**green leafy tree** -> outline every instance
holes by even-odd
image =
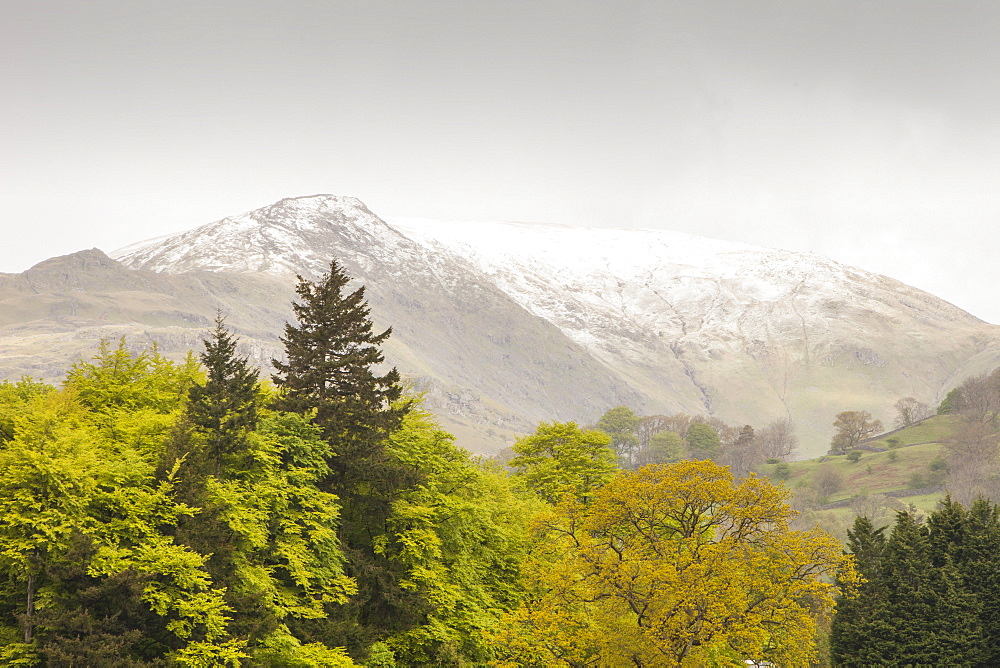
[[[625,466],[629,466],[633,464],[639,441],[636,431],[640,418],[629,408],[625,406],[618,406],[606,411],[597,422],[597,429],[609,435],[611,447]]]
[[[566,495],[585,500],[592,495],[593,491],[613,478],[616,469],[614,452],[609,448],[610,436],[597,430],[583,431],[574,423],[543,423],[538,426],[536,433],[516,441],[513,449],[518,455],[507,463],[515,470],[514,475],[549,503],[557,503]]]
[[[15,436],[0,452],[0,545],[0,565],[22,604],[24,640],[34,642],[44,655],[60,656],[69,651],[64,639],[85,617],[53,614],[70,611],[68,602],[75,600],[56,573],[61,564],[69,563],[72,548],[83,540],[90,546],[85,574],[99,583],[133,573],[142,581],[138,602],[162,621],[145,627],[154,642],[158,637],[171,659],[183,666],[214,661],[218,665],[236,665],[242,655],[241,644],[227,635],[228,609],[205,570],[203,557],[174,541],[168,530],[192,510],[174,499],[172,475],[156,481],[152,464],[124,442],[109,440],[115,425],[106,420],[111,413],[100,413],[79,403],[71,389],[41,396],[15,421]],[[45,625],[40,627],[35,609],[36,593],[46,600]],[[98,394],[104,390],[95,382],[90,387]]]
[[[15,437],[0,450],[0,568],[19,590],[16,598],[20,600],[24,643],[31,642],[34,634],[36,602],[40,576],[46,566],[68,550],[70,540],[75,533],[87,530],[93,522],[88,513],[90,503],[97,492],[103,466],[101,454],[95,447],[96,435],[86,426],[84,410],[63,393],[43,396],[15,421]]]
[[[451,435],[441,430],[427,413],[415,408],[407,415],[401,428],[390,437],[388,449],[401,463],[421,470],[424,482],[400,493],[386,526],[386,534],[378,540],[405,570],[403,583],[420,593],[427,610],[416,626],[386,639],[398,665],[483,665],[495,657],[485,636],[499,625],[501,616],[518,605],[524,594],[519,571],[527,550],[527,526],[535,511],[543,506],[536,500],[513,490],[509,476],[499,469],[475,462],[466,451],[455,446]]]
[[[939,415],[946,415],[955,412],[957,404],[961,402],[960,391],[958,388],[954,388],[948,392],[935,411]]]
[[[88,420],[97,426],[102,436],[115,443],[132,449],[146,459],[159,457],[162,443],[184,409],[188,391],[200,374],[196,359],[190,354],[182,364],[175,364],[158,353],[157,348],[132,355],[123,336],[114,349],[106,339],[101,341],[98,352],[90,362],[77,362],[68,372],[64,385],[89,409]]]
[[[679,434],[672,431],[663,431],[650,436],[648,445],[640,451],[638,461],[640,465],[673,463],[684,459],[687,453],[685,445]]]
[[[700,422],[696,422],[690,426],[686,435],[685,439],[687,443],[690,456],[695,459],[715,459],[719,457],[721,452],[720,447],[721,442],[718,433],[707,424]]]
[[[15,435],[15,421],[18,415],[22,414],[30,401],[36,397],[56,390],[52,386],[25,376],[15,383],[8,381],[0,381],[0,448],[4,442],[12,440]]]
[[[837,414],[833,425],[836,431],[832,443],[833,449],[843,451],[854,448],[863,441],[881,432],[883,428],[881,421],[873,419],[871,414],[866,411],[845,411]]]

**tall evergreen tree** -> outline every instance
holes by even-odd
[[[400,376],[395,368],[379,376],[376,369],[385,359],[379,347],[391,334],[391,328],[375,335],[363,286],[344,294],[350,278],[337,261],[333,259],[328,273],[316,284],[300,277],[296,291],[302,301],[292,305],[299,325],[287,323],[282,340],[288,361],[271,360],[277,372],[272,380],[285,391],[278,408],[294,412],[316,411],[315,421],[323,428],[326,437],[340,444],[342,456],[365,455],[354,450],[359,447],[370,447],[398,428],[407,409],[396,404],[401,396]]]
[[[257,396],[258,370],[249,365],[247,356],[240,357],[236,353],[237,341],[224,325],[224,319],[220,312],[215,319],[215,328],[204,343],[205,349],[199,357],[207,372],[207,380],[204,385],[196,384],[189,389],[188,418],[198,431],[202,432],[206,438],[204,446],[205,457],[214,475],[219,476],[223,471],[223,457],[237,454],[248,433],[256,429],[258,414]]]
[[[276,403],[277,409],[311,415],[331,447],[329,479],[320,486],[343,500],[340,532],[349,574],[357,581],[359,593],[348,605],[332,610],[323,630],[313,628],[302,631],[341,637],[355,656],[362,656],[373,641],[421,624],[430,608],[422,596],[406,583],[406,568],[388,554],[385,547],[391,536],[389,525],[393,504],[401,492],[418,484],[421,473],[392,455],[386,448],[386,438],[398,429],[411,404],[403,400],[397,369],[379,373],[384,357],[379,347],[391,335],[391,328],[375,334],[363,286],[348,292],[349,276],[335,259],[328,273],[316,283],[300,278],[296,291],[301,301],[292,305],[298,324],[286,324],[284,337],[286,361],[272,360],[277,373],[272,377],[283,393]]]
[[[930,530],[909,513],[900,512],[888,541],[883,541],[880,530],[873,530],[867,520],[858,519],[851,537],[851,548],[856,550],[860,573],[868,581],[861,587],[857,601],[847,601],[837,610],[831,634],[831,652],[834,663],[841,666],[894,665],[980,665],[984,655],[980,602],[974,593],[965,587],[959,570],[946,550],[935,549]]]
[[[848,548],[855,558],[856,569],[863,579],[856,591],[837,597],[837,612],[832,621],[830,640],[831,655],[836,665],[845,666],[866,665],[872,662],[868,655],[872,648],[868,639],[886,604],[885,589],[884,563],[886,546],[885,527],[876,528],[867,517],[861,516],[856,518],[853,529],[848,530]]]

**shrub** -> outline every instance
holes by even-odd
[[[849,461],[853,463],[858,462],[861,458],[863,454],[860,450],[851,450],[846,456]]]

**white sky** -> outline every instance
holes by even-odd
[[[953,302],[986,320],[1000,324],[996,253],[1000,230],[1000,2],[927,1],[585,0],[212,1],[0,0],[0,271],[18,272],[45,258],[95,246],[106,250],[261,207],[283,197],[327,193],[357,196],[378,214],[451,219],[524,220],[595,226],[656,227],[821,254],[898,278]]]

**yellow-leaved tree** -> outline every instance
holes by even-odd
[[[745,660],[766,661],[785,666],[808,665],[815,654],[815,619],[833,610],[835,590],[830,577],[839,571],[842,583],[854,579],[853,564],[833,537],[819,529],[803,532],[789,530],[788,492],[752,475],[737,484],[728,470],[709,461],[687,461],[669,465],[655,465],[620,475],[597,491],[588,504],[568,497],[537,521],[536,550],[525,568],[531,592],[525,603],[506,617],[494,639],[504,659],[495,665],[636,666],[743,665]]]

